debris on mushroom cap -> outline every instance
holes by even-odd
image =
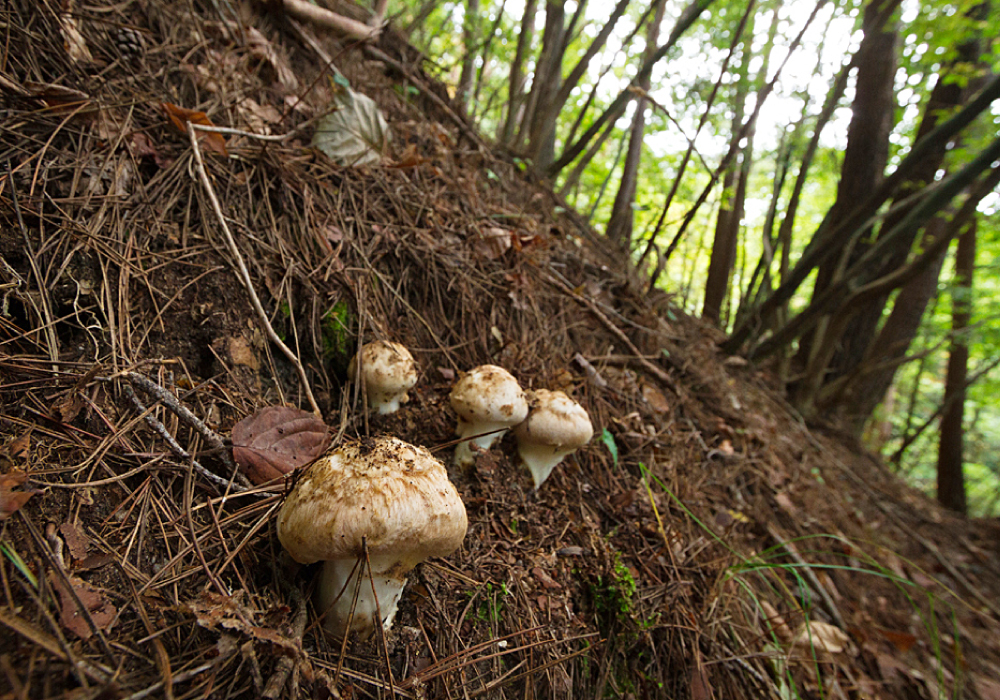
[[[536,490],[544,483],[555,466],[571,453],[589,442],[593,434],[593,428],[586,410],[562,392],[541,389],[528,394],[532,409],[526,420],[513,429],[517,439],[521,458],[532,474]]]
[[[301,563],[325,562],[317,591],[316,607],[324,616],[326,630],[341,637],[351,630],[364,637],[372,634],[379,616],[384,629],[390,626],[409,571],[421,561],[434,556],[448,556],[462,544],[468,525],[465,508],[443,465],[426,450],[389,436],[344,444],[315,461],[294,485],[278,515],[277,536],[292,558]],[[359,581],[359,573],[366,568],[360,559],[366,553],[370,568]]]
[[[464,440],[457,445],[455,452],[455,464],[462,466],[471,465],[475,459],[473,447],[486,451],[506,430],[523,421],[528,414],[528,405],[524,393],[515,378],[503,368],[493,365],[484,365],[475,368],[462,377],[453,388],[450,395],[450,403],[458,415],[457,435]]]
[[[389,414],[395,412],[401,404],[409,400],[407,392],[417,383],[417,370],[412,356],[405,346],[397,343],[385,341],[374,341],[364,345],[358,355],[352,359],[348,369],[349,377],[357,381],[359,370],[364,378],[369,407],[381,414]],[[360,370],[358,359],[360,355]]]
[[[426,450],[392,437],[379,437],[341,445],[315,461],[298,480],[283,504],[278,520],[278,538],[291,556],[302,564],[342,557],[358,557],[362,551],[362,538],[366,541],[369,555],[377,556],[396,553],[411,566],[431,556],[447,556],[461,545],[467,526],[465,508],[443,465]]]

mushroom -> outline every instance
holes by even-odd
[[[305,564],[324,561],[316,595],[316,607],[325,617],[324,628],[340,638],[352,631],[367,639],[379,623],[385,631],[391,626],[409,571],[426,558],[449,555],[460,546],[467,530],[467,515],[460,496],[449,479],[445,467],[424,448],[413,446],[393,437],[377,437],[344,444],[314,461],[293,486],[278,515],[277,534],[281,543],[295,561]],[[370,565],[370,579],[365,564],[365,551]],[[351,611],[356,593],[358,599],[352,616]]]
[[[473,445],[479,450],[485,451],[510,428],[524,420],[528,412],[528,406],[524,393],[515,378],[503,368],[493,365],[484,365],[475,368],[463,376],[452,389],[450,396],[450,404],[459,416],[455,434],[464,439],[455,448],[454,462],[459,466],[471,466],[475,460]]]
[[[405,346],[392,342],[378,340],[365,344],[351,362],[348,369],[348,376],[357,382],[359,371],[365,384],[369,408],[383,415],[395,412],[401,404],[409,400],[407,392],[417,383],[417,373],[415,364],[412,356]]]
[[[540,389],[528,394],[533,408],[526,420],[514,428],[521,459],[531,472],[537,491],[551,473],[554,467],[568,455],[589,442],[593,434],[593,429],[588,415],[585,409],[562,392]]]

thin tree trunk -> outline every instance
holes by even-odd
[[[715,0],[692,0],[679,17],[671,34],[664,45],[659,47],[650,61],[645,62],[632,82],[622,90],[601,116],[593,122],[579,139],[564,150],[560,157],[547,168],[547,174],[552,177],[577,158],[587,145],[603,127],[607,120],[632,98],[630,88],[646,75],[650,75],[655,64],[665,56],[683,34]]]
[[[510,68],[508,107],[507,117],[503,127],[501,140],[504,144],[511,146],[516,133],[524,101],[524,86],[525,82],[524,65],[532,44],[538,0],[527,0],[522,18],[514,60]]]
[[[462,67],[457,92],[458,104],[462,113],[466,114],[469,101],[472,93],[475,76],[474,58],[479,54],[480,39],[479,34],[479,16],[480,0],[466,0],[465,14],[463,20],[463,36],[465,52],[462,63]]]
[[[958,239],[955,263],[955,286],[957,293],[952,295],[953,311],[952,344],[948,365],[944,401],[952,404],[941,417],[937,472],[937,497],[941,504],[964,515],[967,511],[967,506],[963,470],[963,417],[969,352],[967,334],[970,323],[972,280],[975,264],[976,236],[976,225],[974,219]]]
[[[634,219],[633,205],[635,201],[639,168],[642,154],[642,145],[645,129],[646,98],[640,95],[637,99],[630,131],[628,151],[625,160],[621,182],[613,204],[612,213],[607,226],[606,235],[625,251],[630,250]],[[656,0],[656,7],[652,21],[647,30],[646,47],[644,60],[648,61],[655,51],[659,36],[659,29],[663,19],[666,0]],[[651,76],[640,82],[638,87],[645,93],[651,89]]]

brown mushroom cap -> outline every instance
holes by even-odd
[[[361,556],[363,539],[371,557],[397,557],[404,573],[426,558],[449,555],[460,546],[467,529],[467,518],[464,506],[443,465],[426,450],[391,437],[381,437],[345,444],[316,460],[299,479],[286,499],[279,514],[277,529],[279,540],[295,561],[302,563]]]
[[[369,406],[383,414],[391,413],[397,410],[400,404],[408,401],[407,392],[416,384],[418,376],[415,363],[411,354],[404,345],[392,342],[378,340],[365,344],[360,351],[360,369],[357,355],[352,359],[348,369],[348,376],[357,381],[359,371],[365,383]]]

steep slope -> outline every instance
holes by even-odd
[[[375,50],[344,43],[258,9],[233,14],[214,2],[98,3],[71,14],[33,0],[10,1],[1,140],[10,168],[0,192],[3,311],[0,317],[0,423],[4,436],[0,578],[0,689],[14,697],[469,697],[958,697],[995,698],[1000,690],[997,530],[992,524],[958,522],[910,490],[833,430],[804,426],[756,368],[717,352],[718,332],[672,308],[668,294],[637,295],[622,257],[545,190],[487,147],[446,105],[447,94],[421,74],[412,51],[389,33]],[[316,570],[290,566],[274,536],[274,515],[288,486],[229,487],[228,447],[210,442],[259,408],[285,404],[310,409],[310,391],[335,440],[390,433],[451,460],[455,417],[446,397],[459,373],[485,363],[500,364],[529,388],[561,388],[585,406],[598,433],[589,446],[564,462],[536,493],[510,436],[467,471],[450,470],[469,514],[470,530],[458,553],[417,567],[387,638],[346,644],[324,637],[306,600]],[[392,127],[393,139],[381,166],[343,167],[307,147],[318,117],[334,99],[331,61],[356,91],[374,99]],[[421,377],[408,404],[390,417],[369,413],[345,372],[358,343],[377,338],[403,342],[416,357]],[[188,132],[187,121],[226,125],[232,132]],[[267,320],[256,313],[241,264]]]

